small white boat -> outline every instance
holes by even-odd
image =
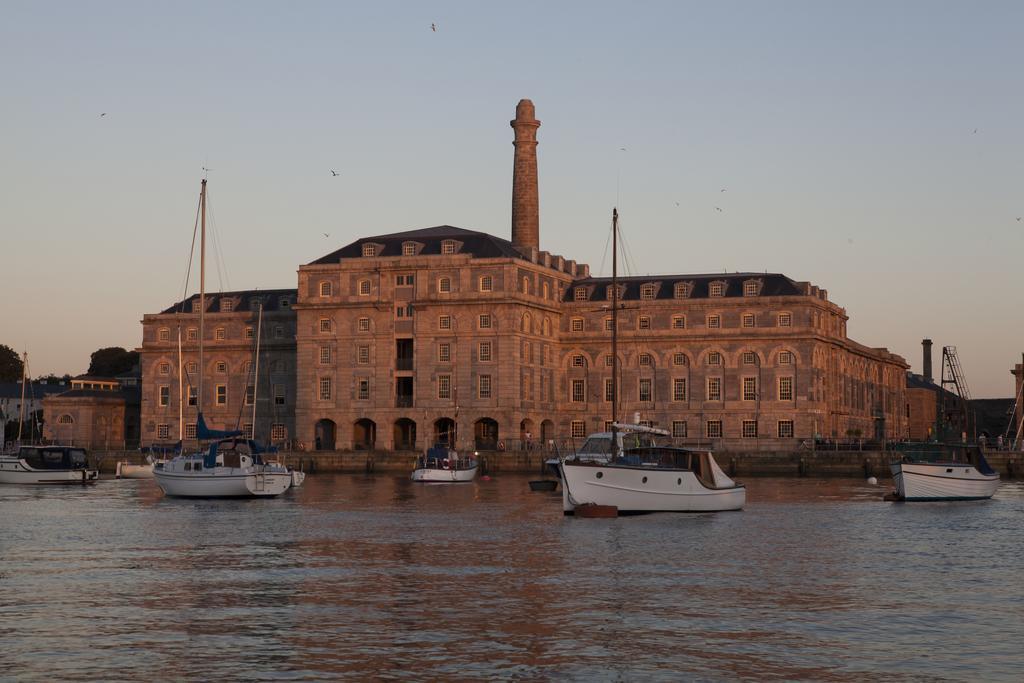
[[[992,497],[999,485],[1000,477],[988,464],[979,450],[974,455],[972,462],[966,459],[926,460],[909,455],[905,456],[899,461],[889,464],[896,488],[895,499],[909,502],[926,501],[983,500]]]
[[[473,457],[459,457],[456,451],[443,445],[437,445],[418,458],[416,466],[412,474],[412,480],[420,482],[448,483],[469,482],[475,478],[478,468],[478,463]]]
[[[563,490],[563,512],[571,516],[580,505],[607,506],[617,508],[619,513],[668,512],[705,512],[739,510],[745,505],[745,487],[735,482],[720,469],[709,451],[694,451],[671,447],[650,446],[624,450],[620,455],[605,461],[566,459],[561,462]]]
[[[155,466],[153,472],[157,483],[166,495],[176,497],[204,498],[227,497],[267,497],[280,495],[290,488],[292,481],[292,473],[260,462],[259,455],[242,446],[248,442],[241,440],[226,439],[211,445],[209,452],[178,456],[160,466]]]
[[[124,461],[120,461],[116,464],[115,473],[115,479],[151,479],[154,477],[153,473],[154,463],[140,464],[135,464]]]
[[[288,474],[291,478],[291,488],[296,488],[301,486],[304,481],[306,476],[305,472],[291,468],[282,463],[276,462],[268,462],[266,466],[270,469],[276,472],[283,472]]]
[[[95,482],[99,477],[98,470],[89,469],[86,450],[79,448],[56,446],[22,446],[16,454],[0,455],[0,484],[82,484]]]

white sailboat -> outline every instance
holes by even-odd
[[[609,442],[611,453],[609,457],[595,457],[591,454],[567,457],[560,462],[563,496],[563,513],[570,515],[590,509],[608,509],[622,513],[656,512],[660,511],[699,512],[738,510],[745,505],[745,487],[733,481],[719,468],[710,451],[698,451],[666,446],[644,445],[623,449],[618,433],[627,426],[615,421],[618,404],[618,373],[617,324],[618,310],[617,259],[618,213],[613,209],[612,231],[612,367],[613,421]],[[635,431],[652,435],[667,435],[666,431],[630,425]]]
[[[418,482],[451,483],[470,482],[476,477],[478,469],[478,461],[472,457],[460,457],[454,449],[442,444],[437,444],[417,459],[416,466],[412,474],[412,480]]]
[[[179,497],[263,497],[280,495],[291,486],[292,478],[290,473],[268,465],[262,461],[262,449],[253,441],[241,438],[241,431],[217,431],[208,428],[202,415],[204,330],[205,316],[205,253],[206,195],[207,181],[204,177],[201,184],[200,207],[202,232],[200,244],[199,383],[198,401],[199,405],[195,437],[200,440],[213,440],[207,451],[178,456],[160,465],[154,466],[153,475],[165,495]]]
[[[979,449],[971,457],[967,457],[967,448],[963,446],[964,454],[958,454],[959,449],[953,449],[952,458],[931,459],[926,454],[919,456],[908,454],[890,465],[895,487],[895,500],[908,502],[931,501],[953,501],[982,500],[991,498],[999,486],[1000,476],[987,462]]]

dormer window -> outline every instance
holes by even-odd
[[[674,293],[673,291],[674,298],[689,298],[692,288],[690,283],[684,282],[679,282],[674,285]]]
[[[192,301],[191,306],[191,310],[193,313],[200,312],[200,301],[197,299]]]
[[[286,309],[290,307],[291,300],[287,297],[281,297],[279,300],[279,308]]]
[[[321,281],[319,284],[319,293],[320,297],[328,297],[332,296],[332,283],[329,281]]]
[[[619,300],[623,300],[624,289],[624,285],[618,285],[614,286],[609,285],[606,291],[606,295],[607,299],[612,300],[613,298]]]
[[[220,303],[220,307],[222,312],[232,312],[234,309],[234,300],[228,299],[221,299]]]
[[[575,301],[584,301],[588,299],[588,293],[586,287],[575,287],[574,290],[573,297]]]
[[[456,253],[456,245],[454,241],[450,240],[446,240],[441,243],[441,251],[442,255],[451,255]]]
[[[749,297],[758,296],[761,288],[761,282],[758,280],[751,280],[744,282],[744,296]]]
[[[372,257],[376,256],[377,252],[377,245],[367,243],[362,245],[362,257]]]
[[[641,300],[653,300],[655,297],[655,285],[649,283],[641,286],[640,295]]]
[[[402,248],[402,256],[412,256],[416,255],[417,247],[416,243],[403,243]]]
[[[724,296],[725,290],[725,284],[722,282],[712,282],[709,286],[709,297],[720,297]]]

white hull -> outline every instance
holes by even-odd
[[[999,485],[999,474],[986,475],[981,473],[972,465],[963,463],[911,463],[899,462],[890,465],[896,489],[897,496],[907,501],[970,500],[979,500],[991,498]]]
[[[0,484],[25,484],[29,485],[66,484],[79,484],[93,482],[99,479],[99,471],[84,469],[58,470],[34,469],[23,460],[16,457],[1,457],[0,462]]]
[[[124,462],[118,462],[116,469],[115,478],[128,479],[150,479],[154,478],[153,469],[153,464],[137,465]]]
[[[259,497],[280,495],[291,486],[291,474],[286,472],[269,472],[265,473],[249,471],[249,468],[233,468],[220,467],[193,473],[172,473],[162,470],[153,471],[157,483],[166,495],[174,497],[193,497],[204,498],[227,497]]]
[[[692,471],[674,470],[660,470],[652,468],[562,463],[563,497],[563,511],[570,515],[578,505],[591,504],[616,507],[621,512],[701,512],[741,510],[745,503],[745,487],[734,485],[723,488],[707,488]]]
[[[424,468],[417,468],[412,474],[412,480],[420,482],[449,483],[456,482],[471,482],[476,476],[478,467],[475,466],[469,469],[452,470],[448,469]]]
[[[291,482],[291,487],[294,488],[301,486],[306,476],[304,472],[296,470],[290,470]]]

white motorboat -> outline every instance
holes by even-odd
[[[152,479],[154,476],[153,471],[154,467],[154,463],[139,464],[135,464],[124,461],[120,461],[116,464],[115,475],[115,479]]]
[[[177,497],[263,497],[280,495],[290,488],[292,481],[292,473],[281,468],[262,463],[258,453],[253,452],[250,440],[224,439],[212,444],[208,452],[178,456],[160,466],[154,466],[154,477],[166,495]]]
[[[984,500],[992,497],[999,486],[1000,476],[989,464],[978,450],[971,460],[960,458],[930,460],[908,455],[889,465],[895,484],[895,499],[909,502],[924,501]]]
[[[99,477],[98,470],[89,468],[86,451],[80,448],[56,446],[22,446],[16,454],[0,455],[0,484],[79,484],[94,483]]]
[[[428,449],[427,453],[419,457],[415,468],[412,474],[413,481],[423,482],[446,483],[471,482],[475,477],[478,470],[478,461],[471,457],[459,457],[455,450],[440,444],[432,448]]]
[[[663,511],[680,512],[703,512],[741,510],[745,503],[745,487],[735,482],[720,469],[709,451],[693,451],[674,447],[649,446],[629,449],[606,461],[567,459],[561,462],[563,490],[563,513],[571,515],[581,505],[612,506],[622,513],[634,513]]]

